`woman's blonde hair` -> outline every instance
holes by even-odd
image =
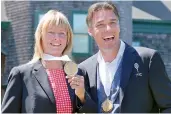
[[[43,16],[38,25],[35,33],[35,41],[34,54],[32,60],[33,61],[37,60],[41,58],[42,58],[43,52],[42,42],[42,38],[43,32],[46,32],[48,27],[51,26],[55,26],[53,25],[65,27],[67,31],[67,41],[65,49],[63,51],[62,55],[69,54],[71,52],[72,46],[72,41],[73,35],[71,27],[68,20],[64,14],[56,10],[51,10],[49,11]]]

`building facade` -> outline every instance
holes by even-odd
[[[150,48],[157,50],[160,54],[164,62],[166,69],[167,72],[170,78],[171,78],[171,1],[134,1],[132,4],[132,16],[133,22],[132,20],[133,26],[133,44],[138,46],[142,46]]]
[[[4,4],[7,18],[10,22],[10,29],[7,29],[11,32],[6,32],[6,34],[9,34],[8,41],[7,39],[5,45],[7,50],[5,58],[5,62],[1,59],[4,63],[4,72],[0,72],[3,76],[2,85],[6,85],[8,76],[11,69],[15,66],[23,64],[31,60],[33,55],[34,49],[34,36],[35,30],[39,21],[43,15],[43,14],[52,9],[55,9],[60,11],[66,15],[72,27],[74,35],[73,44],[73,48],[71,56],[73,60],[77,63],[79,63],[97,52],[98,48],[94,40],[88,35],[87,28],[85,20],[87,14],[87,10],[90,5],[96,1],[0,1]],[[148,7],[150,7],[149,3],[136,2],[126,1],[112,1],[116,5],[119,11],[120,19],[120,23],[121,31],[120,38],[129,44],[135,46],[143,46],[151,48],[158,50],[161,55],[169,75],[171,78],[171,18],[164,15],[158,15],[163,12],[168,14],[165,15],[171,15],[169,10],[158,10],[163,8],[163,5],[158,5],[158,2],[153,2],[153,9]],[[5,34],[1,27],[2,34]],[[155,3],[157,9],[155,9]],[[166,3],[170,4],[171,2]],[[158,12],[159,14],[155,13]],[[2,57],[2,50],[1,55]]]

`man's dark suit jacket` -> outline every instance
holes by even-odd
[[[52,113],[56,113],[56,107],[54,95],[52,89],[51,89],[47,74],[40,61],[41,60],[38,61],[30,64],[26,64],[16,67],[13,68],[10,74],[6,91],[3,99],[2,106],[2,113]],[[73,108],[73,112],[85,112],[83,113],[90,112],[95,112],[93,107],[95,104],[91,99],[87,92],[86,91],[85,98],[85,103],[81,104],[79,99],[76,97],[75,92],[70,86],[68,82],[67,83],[69,92],[72,103]]]
[[[126,47],[124,52],[122,66],[122,70],[120,86],[121,90],[120,97],[121,103],[120,112],[123,113],[138,113],[159,112],[167,112],[167,113],[171,112],[171,82],[165,70],[165,67],[159,54],[157,51],[151,49],[140,47],[135,49],[132,47],[126,44]],[[97,64],[98,66],[97,58],[97,54],[82,62],[79,66],[79,68],[83,70],[81,74],[87,77],[88,75],[89,86],[88,90],[92,99],[96,102],[96,106],[98,102],[97,93]],[[134,65],[136,63],[139,65],[138,70],[138,72]],[[142,73],[142,76],[138,74],[138,73]],[[96,107],[96,111],[97,111],[97,107]]]

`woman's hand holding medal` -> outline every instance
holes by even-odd
[[[81,101],[83,104],[84,102],[85,98],[84,100],[85,91],[84,82],[84,78],[83,76],[79,76],[77,75],[78,69],[77,63],[76,65],[74,62],[70,61],[66,63],[64,67],[64,70],[67,75],[66,79],[67,77],[68,79],[68,83],[70,83],[71,88],[74,89],[75,89],[75,93]]]

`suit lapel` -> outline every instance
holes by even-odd
[[[35,77],[39,83],[40,85],[47,95],[51,102],[55,104],[55,100],[53,92],[51,88],[50,83],[48,79],[48,76],[41,62],[40,63],[40,59],[37,63],[36,61],[33,71],[33,73]]]
[[[90,79],[90,86],[92,90],[92,94],[94,95],[94,99],[97,101],[98,101],[97,94],[97,68],[98,64],[97,59],[97,53],[94,57],[93,59],[92,57],[92,63],[94,63],[89,66],[92,66],[88,68],[90,68],[89,71],[91,71],[90,74],[87,75],[91,76]]]
[[[130,76],[133,68],[133,66],[135,62],[136,56],[135,51],[136,53],[135,49],[132,48],[132,47],[125,43],[125,49],[122,62],[122,68],[121,77],[120,88],[121,86],[120,93],[120,103],[122,102],[124,95],[125,89],[129,81]]]

